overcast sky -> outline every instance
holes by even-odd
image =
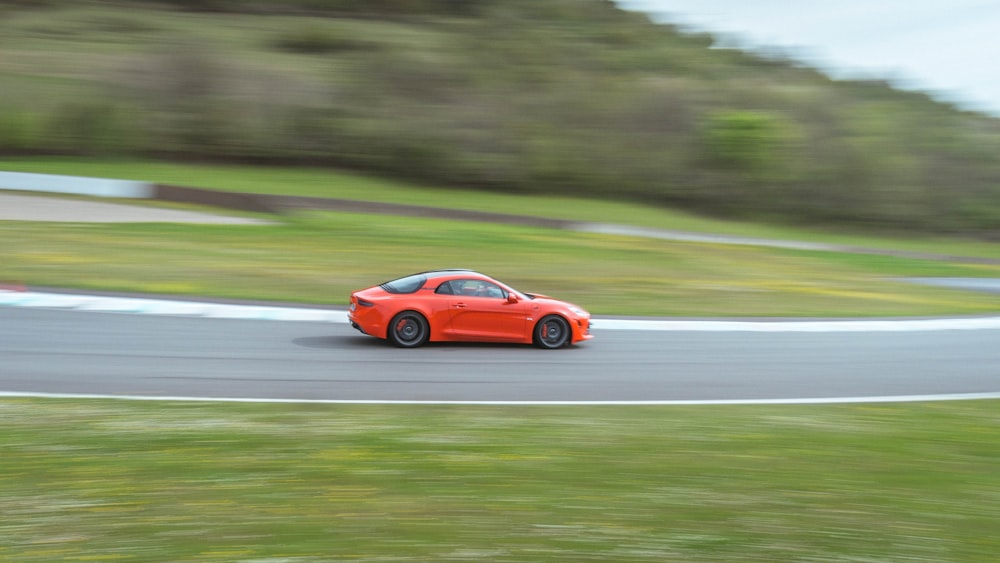
[[[988,112],[1000,117],[1000,3],[996,0],[840,0],[836,2],[822,2],[786,0],[616,0],[620,7],[650,13],[655,21],[668,21],[696,30],[710,31],[742,46],[786,48],[796,58],[817,67],[838,78],[851,77],[884,78],[899,87],[929,92],[937,99],[953,102],[963,108]]]

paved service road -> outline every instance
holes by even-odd
[[[398,350],[337,323],[198,318],[22,308],[0,308],[0,392],[329,400],[470,401],[646,401],[784,399],[983,393],[1000,392],[1000,329],[861,333],[636,331],[595,329],[596,339],[567,350],[545,351],[523,346],[491,345],[431,345],[415,350]]]

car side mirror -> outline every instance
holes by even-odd
[[[507,300],[506,300],[508,304],[513,304],[519,302],[519,299],[517,295],[511,292],[507,294]]]

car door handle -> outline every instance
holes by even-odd
[[[463,303],[457,303],[453,305],[456,308],[465,308],[467,304]]]

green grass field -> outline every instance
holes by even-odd
[[[0,513],[0,561],[566,561],[993,561],[1000,550],[1000,471],[1000,409],[996,400],[895,405],[656,407],[508,407],[332,405],[263,405],[0,399]]]
[[[995,312],[1000,302],[995,296],[905,284],[894,278],[913,276],[1000,277],[1000,267],[960,260],[938,261],[712,244],[697,244],[456,221],[339,213],[308,213],[286,217],[274,226],[203,226],[148,224],[107,225],[0,222],[0,283],[87,289],[333,304],[344,304],[350,291],[407,273],[441,267],[469,267],[487,272],[523,289],[569,299],[597,314],[683,316],[821,317],[974,314]],[[410,185],[358,175],[316,170],[177,165],[154,163],[97,163],[72,160],[35,159],[0,162],[2,169],[135,179],[239,191],[340,197],[397,202],[764,237],[849,243],[863,246],[985,257],[995,256],[997,245],[966,241],[889,240],[716,221],[630,204],[478,193]]]

